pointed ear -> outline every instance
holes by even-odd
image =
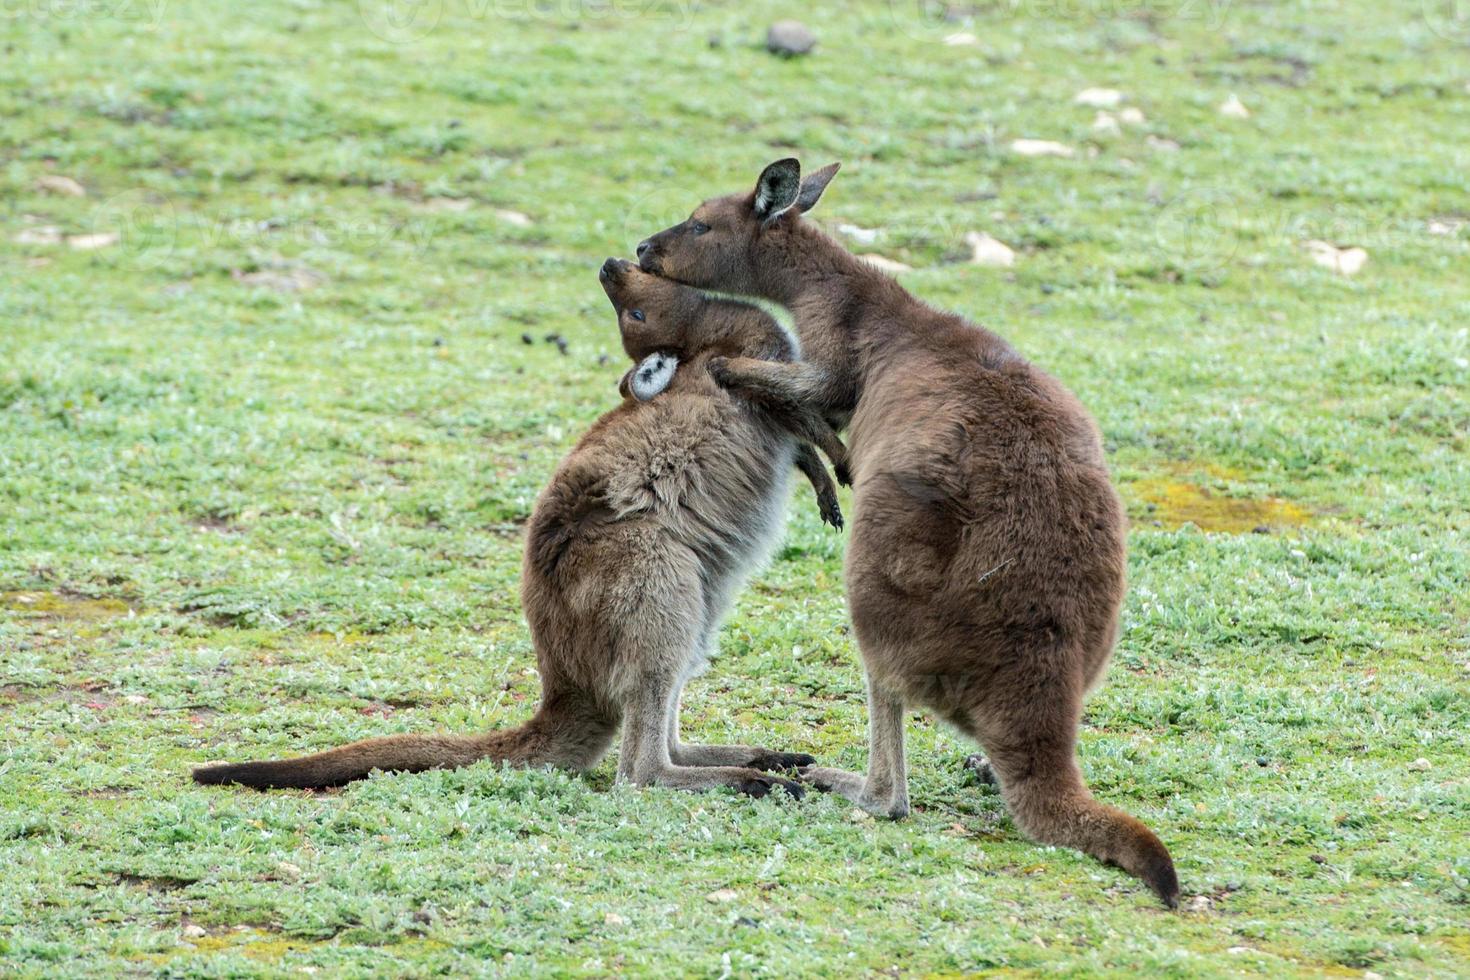
[[[796,205],[800,212],[804,213],[811,210],[817,203],[826,187],[837,173],[840,168],[840,162],[834,162],[814,172],[803,179],[801,183]]]
[[[764,222],[768,224],[795,204],[801,188],[800,163],[794,158],[786,158],[770,164],[762,171],[756,186],[754,201],[754,214]]]

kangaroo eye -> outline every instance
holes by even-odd
[[[639,322],[644,322],[646,318],[644,313],[640,310],[633,310],[629,313],[633,319]]]
[[[691,229],[694,235],[702,235],[710,230],[709,226],[701,222],[696,221],[692,221]]]

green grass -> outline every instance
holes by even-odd
[[[1440,3],[986,3],[948,23],[909,3],[846,5],[807,15],[822,43],[811,58],[781,62],[759,45],[782,3],[492,4],[431,0],[417,23],[380,18],[377,2],[15,4],[0,17],[0,975],[426,973],[938,974],[993,968],[1080,973],[1441,975],[1470,972],[1470,456],[1469,24]],[[1117,871],[1020,840],[997,795],[962,775],[963,739],[922,717],[909,726],[913,817],[897,824],[856,819],[832,797],[789,803],[615,788],[610,763],[588,777],[494,769],[377,778],[328,795],[195,788],[191,764],[310,750],[377,733],[508,726],[527,716],[538,689],[516,595],[521,525],[555,462],[615,396],[623,363],[594,269],[713,193],[747,186],[767,160],[795,152],[809,165],[843,160],[819,219],[883,231],[871,250],[910,264],[909,288],[987,323],[1070,384],[1099,417],[1132,516],[1131,592],[1113,671],[1090,703],[1080,753],[1093,788],[1157,828],[1179,861],[1187,909],[1171,915]],[[863,686],[843,607],[841,541],[801,492],[779,557],[747,590],[685,712],[692,736],[811,751],[833,765],[865,766]],[[1073,93],[1097,85],[1122,88],[1147,122],[1098,136]],[[1371,260],[1351,279],[1313,265],[1306,239],[1367,247]],[[1020,251],[1010,272],[966,265],[964,234],[984,230]],[[1006,148],[1018,136],[1075,145],[1073,159],[1017,157]],[[85,198],[38,189],[46,173],[76,178]],[[1253,111],[1244,121],[1215,112],[1232,91]],[[64,237],[108,232],[115,244],[76,250]]]

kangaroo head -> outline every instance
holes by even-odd
[[[641,361],[655,352],[671,354],[681,360],[705,344],[702,310],[707,301],[697,290],[646,272],[626,260],[610,258],[601,267],[599,279],[617,314],[619,329],[624,350],[634,361]]]
[[[655,234],[638,245],[637,253],[641,269],[691,285],[728,291],[761,294],[767,266],[783,265],[791,234],[801,215],[814,207],[841,164],[833,163],[802,178],[799,162],[792,157],[771,163],[762,172],[753,190],[709,199],[698,206],[687,220]]]

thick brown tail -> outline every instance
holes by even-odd
[[[1070,753],[1065,757],[1052,759],[1052,766],[1016,767],[1007,775],[1005,764],[997,764],[997,754],[990,756],[1006,802],[1020,830],[1037,842],[1071,847],[1120,868],[1145,882],[1170,909],[1178,906],[1180,890],[1171,855],[1158,837],[1136,818],[1096,800],[1088,790]]]
[[[466,766],[487,758],[522,767],[549,765],[578,770],[592,767],[608,749],[619,720],[577,698],[563,698],[554,703],[543,703],[532,718],[517,728],[475,736],[433,735],[396,735],[363,740],[331,750],[292,759],[203,766],[193,770],[193,780],[203,784],[238,784],[258,788],[316,788],[338,786],[367,776],[374,770],[412,772]]]
[[[1025,835],[1039,842],[1075,848],[1142,879],[1170,909],[1178,906],[1180,888],[1172,859],[1162,841],[1139,820],[1095,799],[1086,785],[1076,759],[1075,742],[1081,702],[1080,693],[1069,693],[1048,703],[1044,698],[1014,699],[958,719],[987,749],[989,764],[1015,822]]]

